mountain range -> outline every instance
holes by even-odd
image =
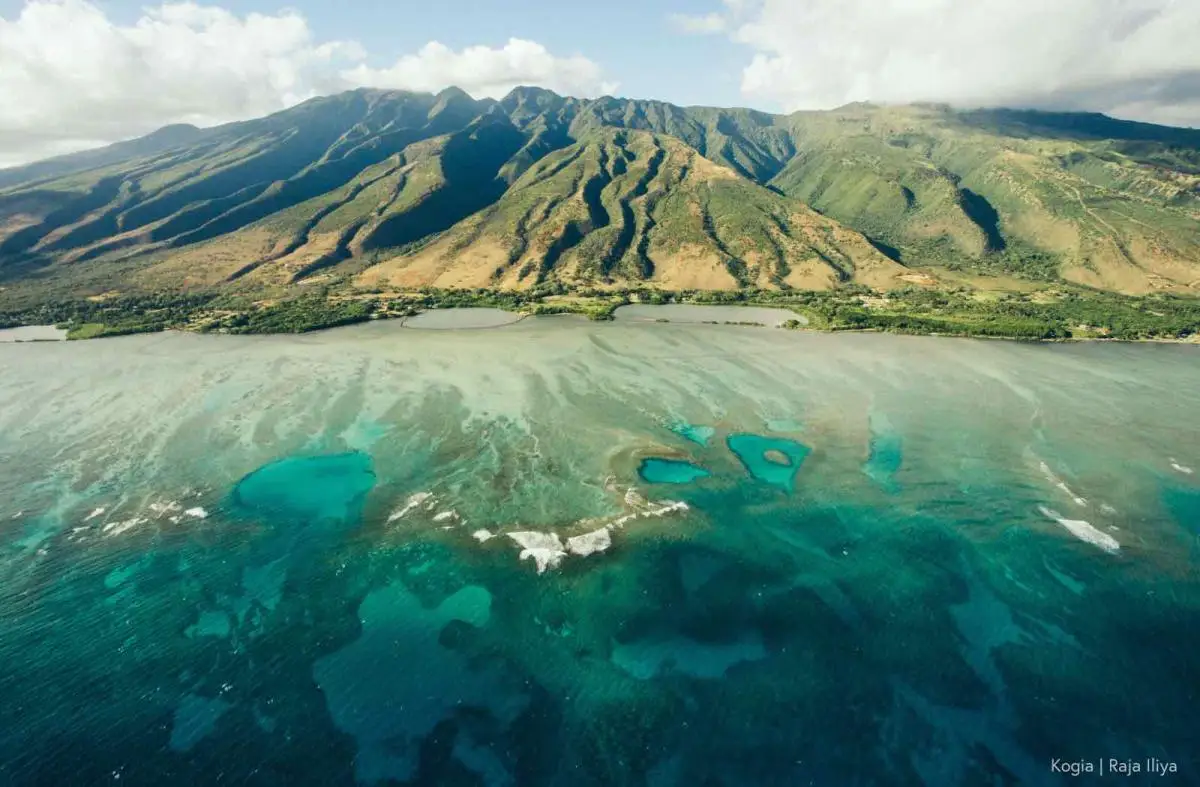
[[[506,289],[651,286],[666,289],[827,289],[854,282],[875,290],[944,285],[985,289],[1039,282],[1133,294],[1200,291],[1200,132],[1117,120],[1102,115],[1011,110],[961,110],[939,105],[849,105],[836,110],[775,115],[746,109],[681,107],[657,101],[571,98],[523,86],[500,100],[477,100],[455,87],[435,94],[363,89],[309,101],[267,117],[204,129],[177,124],[132,141],[0,171],[0,288],[23,297],[139,290],[221,289],[278,293],[317,284],[384,292],[418,287]]]

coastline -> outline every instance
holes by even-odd
[[[67,339],[74,340],[174,330],[204,333],[247,334],[302,333],[375,320],[398,319],[403,327],[424,330],[482,330],[511,324],[533,315],[574,314],[596,321],[612,321],[622,307],[635,307],[620,322],[743,325],[835,333],[846,332],[998,339],[1027,342],[1107,342],[1200,344],[1200,299],[1173,295],[1133,297],[1088,291],[1044,291],[1033,296],[1010,294],[986,298],[977,293],[909,289],[884,293],[849,287],[827,291],[740,290],[736,291],[584,290],[575,291],[427,290],[387,293],[333,290],[277,299],[257,299],[220,293],[114,294],[36,304],[17,311],[0,312],[0,327],[51,326],[68,330]],[[432,318],[429,326],[408,324],[426,314],[448,315],[458,310],[471,315],[458,325],[454,319]],[[733,309],[752,315],[751,320],[729,319]],[[515,320],[494,317],[501,312],[516,315]]]
[[[1200,332],[1184,337],[1158,337],[1124,338],[1097,336],[1075,336],[1048,338],[1034,338],[1018,336],[966,334],[893,330],[878,328],[832,328],[801,324],[792,327],[751,322],[731,321],[692,321],[661,318],[621,320],[620,324],[627,326],[652,327],[658,325],[682,326],[698,328],[717,327],[738,327],[776,331],[833,335],[845,334],[923,337],[942,339],[963,339],[1045,345],[1076,344],[1151,344],[1193,346],[1200,347]],[[589,319],[586,314],[566,311],[546,313],[512,310],[517,318],[500,324],[427,327],[405,324],[415,316],[465,307],[435,307],[415,315],[382,315],[351,322],[315,327],[301,331],[242,331],[235,333],[220,331],[204,331],[186,326],[163,327],[156,330],[111,332],[85,336],[69,336],[65,339],[31,339],[15,341],[0,341],[0,346],[37,344],[42,345],[115,338],[150,333],[206,334],[232,336],[266,336],[318,334],[372,322],[395,322],[400,329],[423,332],[487,332],[509,328],[534,317],[572,316],[599,323],[616,321]],[[760,308],[761,304],[746,304]]]

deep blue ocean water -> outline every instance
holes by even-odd
[[[803,357],[764,355],[763,367],[731,367],[713,348],[734,341],[747,358],[742,331],[666,332],[610,359],[625,334],[579,328],[580,376],[555,379],[549,369],[571,368],[542,333],[521,334],[549,359],[477,366],[478,386],[445,371],[454,338],[430,338],[429,362],[366,331],[239,345],[245,357],[173,337],[160,355],[146,338],[98,343],[47,378],[47,357],[0,356],[9,374],[0,384],[3,544],[0,565],[0,784],[819,785],[1082,784],[1051,769],[1052,761],[1169,761],[1178,773],[1117,783],[1199,784],[1200,484],[1190,470],[1197,461],[1192,356],[1027,349],[987,343],[897,383],[867,344],[834,344],[825,358],[864,352],[860,367]],[[632,514],[611,530],[611,547],[539,573],[506,532],[586,533]],[[1120,541],[1111,555],[1040,512],[1042,506]],[[616,387],[640,351],[658,365],[639,379],[646,393]],[[979,387],[963,400],[936,387],[944,376],[947,388]],[[976,379],[967,365],[997,353]],[[662,357],[699,358],[662,371]],[[791,365],[819,377],[787,379]],[[921,346],[957,353],[954,342]],[[121,404],[135,383],[142,399]]]

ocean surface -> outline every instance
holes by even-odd
[[[1072,784],[1063,764],[1168,763],[1169,776],[1122,783],[1200,784],[1200,355],[1194,346],[1045,345],[874,335],[826,335],[737,326],[590,323],[571,317],[536,317],[492,330],[412,331],[381,322],[296,337],[148,335],[94,341],[0,345],[0,784],[9,785],[890,785]]]

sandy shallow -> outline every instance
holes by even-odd
[[[631,304],[614,310],[614,319],[620,321],[654,322],[661,321],[690,324],[707,323],[754,323],[769,327],[778,327],[790,319],[803,324],[809,323],[806,318],[790,310],[777,308],[683,304]]]

